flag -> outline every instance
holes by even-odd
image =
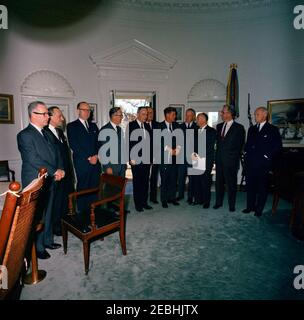
[[[226,104],[230,106],[234,110],[236,118],[237,117],[239,117],[239,90],[237,72],[237,65],[235,64],[231,64],[230,67],[230,72],[227,86],[226,99]]]

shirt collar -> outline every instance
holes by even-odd
[[[137,118],[136,120],[137,122],[140,128],[141,128],[141,124],[143,124],[143,122],[140,122]]]
[[[110,123],[115,130],[117,130],[117,126],[118,125],[114,124],[111,120]]]
[[[42,134],[42,131],[40,131],[44,128],[41,128],[31,122],[29,123]]]

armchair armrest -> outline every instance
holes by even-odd
[[[68,203],[69,210],[69,214],[71,215],[73,214],[75,210],[73,202],[73,200],[76,200],[78,196],[85,195],[93,193],[97,193],[99,190],[98,186],[97,188],[88,189],[76,192],[70,193],[68,197],[69,199],[69,205]]]
[[[112,201],[120,198],[121,197],[121,193],[119,193],[110,197],[93,202],[90,207],[91,207],[90,217],[90,221],[93,228],[95,228],[95,213],[94,211],[96,207],[100,205],[105,204]]]
[[[91,209],[93,209],[93,210],[98,206],[112,201],[120,198],[121,196],[120,192],[119,194],[114,195],[110,197],[107,197],[107,198],[96,201],[91,204]]]

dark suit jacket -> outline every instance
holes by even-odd
[[[223,139],[221,138],[221,134],[224,123],[223,122],[217,125],[217,138],[216,159],[216,163],[220,163],[227,167],[236,166],[238,167],[241,154],[244,145],[245,139],[245,131],[244,126],[234,121],[233,123]]]
[[[266,122],[260,131],[258,131],[257,126],[251,126],[248,131],[247,140],[245,147],[245,163],[248,168],[271,168],[275,159],[279,154],[282,149],[282,140],[278,128],[267,122]]]
[[[58,128],[56,128],[56,130],[61,141],[57,138],[49,128],[48,126],[44,128],[48,133],[50,137],[52,142],[57,148],[62,161],[65,173],[65,177],[69,182],[69,190],[73,190],[74,180],[74,176],[73,167],[71,159],[71,154],[69,146],[65,135],[64,134],[62,129]]]
[[[181,125],[180,123],[180,128],[183,130],[184,134],[184,144],[182,152],[183,152],[184,158],[184,164],[192,165],[192,161],[189,163],[187,160],[187,143],[188,145],[188,149],[192,151],[194,150],[194,142],[193,140],[187,141],[186,129],[187,130],[192,129],[193,131],[193,137],[195,137],[195,132],[198,128],[198,127],[195,122],[192,122],[191,126],[187,128],[185,123],[184,121]],[[189,156],[188,154],[188,158],[190,159]],[[192,153],[191,151],[190,153]]]
[[[207,125],[205,129],[206,131],[206,150],[205,154],[206,158],[206,172],[211,172],[215,159],[215,154],[216,134],[216,130],[213,128]],[[195,152],[201,157],[205,155],[200,155],[198,152],[198,141],[203,138],[202,134],[200,129],[199,128],[195,130],[194,139],[194,152]]]
[[[159,148],[159,146],[155,145],[157,146],[153,147],[154,140],[153,139],[153,132],[154,130],[159,128],[160,124],[160,123],[154,120],[152,122],[152,129],[150,125],[151,124],[147,124],[148,132],[149,130],[150,140],[150,162],[153,163],[154,153],[154,149],[152,148]]]
[[[137,129],[141,129],[136,119],[133,121],[129,122],[126,132],[126,136],[128,137],[129,153],[129,160],[134,160],[136,159],[131,159],[131,151],[134,146],[138,143],[142,141],[143,137],[144,136],[139,136],[137,140],[135,141],[131,141],[130,138],[133,131]],[[151,130],[149,130],[150,126],[149,128],[148,124],[144,123],[144,128],[146,131],[146,137],[145,142],[149,148],[149,152],[150,150],[150,136]],[[141,149],[138,153],[138,155],[139,157],[143,157],[142,152],[142,150]],[[148,161],[150,161],[150,156],[149,159]]]
[[[89,127],[89,133],[79,119],[67,124],[67,132],[69,144],[73,152],[73,157],[74,165],[76,172],[87,172],[92,166],[87,159],[91,156],[98,154],[98,128],[96,124],[88,121]]]
[[[27,186],[31,181],[37,178],[39,169],[42,167],[46,167],[48,171],[48,174],[51,178],[58,169],[64,169],[62,161],[60,157],[57,149],[50,140],[47,141],[39,131],[33,126],[30,124],[24,129],[18,133],[17,138],[18,148],[21,154],[22,160],[22,183],[23,187]]]
[[[158,152],[161,152],[161,158],[160,156],[161,162],[161,164],[166,164],[168,157],[170,158],[171,156],[169,156],[168,151],[165,151],[165,143],[164,138],[161,138],[161,146],[160,151],[158,148]],[[166,124],[164,120],[163,122],[159,123],[159,129],[164,130],[168,130],[168,129]],[[172,130],[174,130],[181,127],[179,125],[177,122],[173,122],[172,125]],[[174,150],[176,147],[176,139],[174,136],[172,140],[172,146],[171,146]],[[172,156],[172,160],[173,164],[176,160],[176,156]],[[166,158],[166,162],[165,160]]]
[[[99,132],[99,143],[100,147],[109,142],[111,137],[107,136],[105,140],[100,140],[101,134],[104,130],[112,130],[117,134],[118,144],[118,150],[114,151],[117,152],[118,158],[118,163],[114,163],[102,164],[104,172],[108,168],[113,168],[113,164],[115,166],[126,166],[126,152],[125,145],[126,147],[125,141],[121,127],[117,126],[117,133],[111,124],[109,121],[108,123],[101,128]],[[107,150],[106,155],[108,157],[110,157],[110,150]],[[103,158],[101,154],[101,162]]]

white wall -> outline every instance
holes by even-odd
[[[162,93],[161,108],[165,107],[170,103],[187,103],[187,96],[194,83],[204,78],[214,78],[226,84],[230,63],[237,63],[240,89],[240,122],[247,126],[247,92],[251,93],[252,112],[257,105],[264,105],[271,99],[299,98],[304,96],[303,84],[303,41],[304,31],[294,31],[292,23],[292,6],[285,5],[259,8],[249,10],[245,9],[204,14],[196,13],[189,14],[148,12],[113,8],[106,10],[101,8],[80,22],[69,27],[57,29],[40,29],[27,26],[15,20],[9,21],[9,30],[0,30],[0,93],[14,94],[15,104],[15,125],[0,124],[0,160],[9,159],[18,172],[17,177],[19,179],[20,163],[16,162],[20,157],[16,143],[16,135],[21,129],[21,100],[20,87],[26,76],[36,70],[47,69],[60,73],[69,81],[76,93],[75,101],[84,100],[99,103],[99,107],[105,109],[109,107],[101,99],[96,67],[89,60],[89,54],[108,49],[127,40],[136,39],[176,59],[177,63],[169,73],[169,78]]]

